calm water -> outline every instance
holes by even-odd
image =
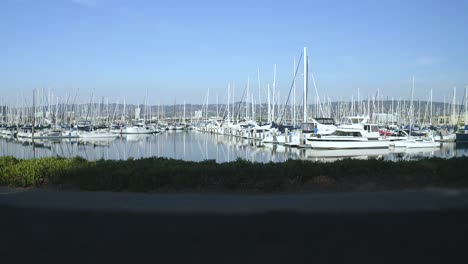
[[[372,157],[382,157],[387,160],[414,159],[425,157],[438,157],[447,158],[463,156],[468,156],[468,146],[458,147],[453,143],[444,143],[442,148],[428,149],[388,149],[366,150],[322,150],[290,148],[278,145],[269,145],[259,146],[257,142],[245,139],[228,136],[210,134],[193,131],[165,132],[155,135],[129,135],[110,140],[91,140],[85,141],[77,139],[69,140],[35,140],[34,145],[28,140],[0,138],[0,156],[14,156],[20,158],[48,157],[52,156],[71,157],[80,156],[88,160],[107,159],[121,159],[151,157],[155,156],[194,161],[200,161],[212,158],[218,162],[232,161],[241,158],[252,161],[263,162],[280,162],[289,159],[304,159],[318,161],[331,161],[346,157],[365,159]]]

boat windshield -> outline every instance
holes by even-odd
[[[313,132],[316,126],[315,123],[302,123],[301,126],[301,130],[304,132]]]
[[[342,122],[340,123],[345,124],[358,124],[363,123],[361,122],[365,119],[361,117],[344,117],[343,119],[342,117]]]
[[[358,137],[362,137],[361,133],[357,131],[348,131],[336,130],[333,134],[337,136],[345,136]]]
[[[364,130],[365,130],[369,132],[378,132],[379,128],[377,125],[364,125]]]
[[[334,119],[332,118],[315,118],[316,121],[321,124],[328,125],[334,125],[335,123]]]

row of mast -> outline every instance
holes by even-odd
[[[351,101],[340,100],[333,103],[329,97],[325,97],[323,103],[321,102],[313,73],[312,80],[315,91],[315,102],[311,105],[307,102],[309,90],[309,63],[306,46],[302,55],[303,62],[302,122],[309,121],[308,115],[312,112],[307,108],[313,105],[313,117],[332,117],[338,120],[345,115],[363,115],[376,116],[390,112],[390,121],[387,114],[386,122],[412,123],[415,118],[419,123],[434,124],[433,116],[434,112],[432,88],[430,91],[429,104],[426,100],[425,106],[424,117],[421,119],[421,103],[419,99],[417,119],[415,114],[414,97],[414,76],[412,80],[411,98],[409,102],[400,98],[395,105],[393,96],[390,105],[384,106],[383,96],[378,89],[375,97],[368,96],[367,101],[363,100],[358,87],[357,92],[357,101],[352,94]],[[124,97],[123,110],[121,112],[118,100],[114,105],[113,110],[109,108],[109,98],[105,104],[103,98],[101,103],[97,105],[93,102],[93,95],[88,105],[80,105],[76,102],[77,92],[74,96],[66,95],[64,102],[60,103],[59,97],[54,97],[49,90],[46,104],[39,102],[40,98],[45,96],[39,90],[33,94],[33,105],[32,109],[26,105],[24,99],[15,107],[10,104],[1,106],[2,121],[8,123],[21,123],[36,122],[36,117],[40,117],[38,122],[51,122],[50,118],[54,117],[54,125],[58,126],[58,119],[67,124],[82,118],[85,111],[84,119],[92,118],[98,122],[109,123],[118,122],[125,123],[131,120]],[[242,93],[241,102],[231,102],[231,96],[235,99],[235,85],[228,84],[227,99],[224,116],[220,117],[218,97],[216,95],[216,119],[223,119],[229,122],[241,120],[241,112],[245,113],[244,119],[255,119],[260,122],[264,119],[262,115],[264,111],[261,99],[261,88],[260,69],[258,69],[258,104],[254,99],[254,93],[250,91],[250,77],[247,78],[246,92]],[[266,122],[270,124],[285,116],[289,116],[290,123],[296,127],[298,118],[296,102],[296,58],[293,62],[293,69],[294,77],[292,87],[292,102],[280,103],[280,94],[276,86],[276,63],[274,67],[272,90],[270,90],[270,84],[267,84],[267,115]],[[210,92],[208,88],[206,95],[206,99],[201,109],[190,109],[191,124],[194,118],[199,121],[203,118],[199,115],[194,116],[194,110],[204,112],[204,119],[207,120],[211,117],[209,99]],[[154,120],[153,111],[155,107],[148,105],[147,94],[143,106],[143,121]],[[451,124],[457,123],[456,87],[454,88],[451,105]],[[156,120],[164,118],[164,107],[158,104]],[[465,89],[464,103],[465,125],[467,122],[467,89]],[[139,104],[135,109],[135,118],[140,119],[141,108]],[[186,109],[184,100],[183,109],[183,117],[180,117],[182,123],[186,123]],[[444,95],[443,116],[447,114],[447,103]],[[172,116],[175,117],[175,108]],[[41,117],[36,115],[41,112]],[[383,120],[373,119],[378,122]],[[463,109],[459,108],[459,114]],[[117,115],[120,114],[120,121]],[[280,117],[276,116],[277,112]]]

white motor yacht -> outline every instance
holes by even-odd
[[[158,130],[151,126],[146,125],[142,123],[138,123],[136,124],[128,127],[122,130],[122,134],[153,134],[159,132]]]
[[[321,149],[361,149],[384,148],[388,148],[392,141],[380,138],[378,130],[378,125],[374,124],[362,124],[345,124],[338,127],[335,132],[329,135],[317,135],[314,137],[308,137],[307,142],[312,148]]]

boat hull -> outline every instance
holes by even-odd
[[[430,141],[396,141],[392,143],[391,142],[391,146],[397,147],[397,148],[401,147],[410,148],[440,148],[440,144],[442,143]]]
[[[307,142],[312,148],[319,149],[379,149],[379,148],[383,149],[389,147],[391,141],[385,140],[340,140],[324,139],[318,138],[316,139],[308,139]]]
[[[153,134],[157,132],[156,130],[151,128],[145,127],[129,127],[122,131],[122,134]]]
[[[456,133],[456,142],[459,143],[467,143],[468,141],[468,133]]]

